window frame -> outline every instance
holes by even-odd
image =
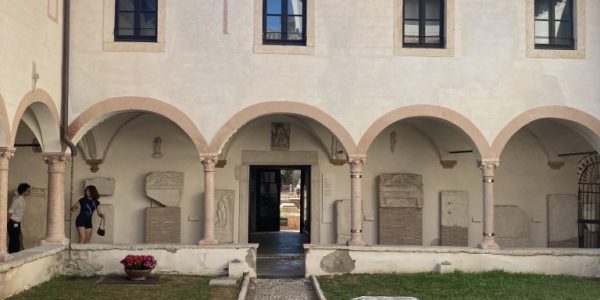
[[[140,23],[141,15],[148,12],[142,11],[142,0],[134,0],[134,8],[133,12],[134,18],[134,23],[133,27],[134,33],[133,35],[122,35],[118,34],[119,30],[119,15],[122,11],[119,10],[119,2],[122,0],[115,0],[115,13],[114,42],[150,42],[154,43],[158,42],[159,14],[159,0],[154,0],[156,9],[153,13],[154,13],[156,22],[154,29],[154,36],[144,36],[139,34],[140,28]]]
[[[440,4],[439,19],[427,19],[426,14],[426,0],[414,0],[419,2],[419,15],[418,19],[406,19],[406,4],[407,0],[404,0],[402,4],[403,5],[402,26],[402,46],[405,48],[428,48],[441,49],[445,48],[446,42],[445,25],[446,19],[445,0],[438,0]],[[417,21],[419,25],[419,36],[415,36],[419,39],[419,43],[406,43],[406,34],[405,27],[407,21]],[[428,43],[425,41],[427,37],[426,34],[426,23],[429,21],[437,21],[439,24],[439,43]]]
[[[553,44],[552,41],[556,39],[555,28],[557,20],[555,14],[555,6],[559,0],[544,0],[548,2],[548,19],[540,19],[536,18],[535,13],[535,5],[536,1],[534,1],[534,41],[535,45],[534,44],[535,49],[547,49],[570,50],[574,50],[576,45],[575,36],[575,17],[574,4],[575,0],[568,0],[569,9],[571,14],[569,20],[565,20],[561,19],[557,22],[569,22],[571,25],[570,38],[570,44]],[[539,37],[535,35],[536,31],[535,28],[535,23],[539,21],[544,21],[548,23],[548,36],[546,37],[544,36],[539,38],[547,38],[549,42],[548,44],[541,44],[535,43],[535,40]]]
[[[302,2],[302,15],[293,15],[288,14],[288,0],[279,0],[281,3],[281,14],[268,14],[268,7],[267,3],[269,0],[263,0],[262,27],[262,37],[264,45],[286,45],[307,46],[307,0],[298,0]],[[283,21],[288,19],[290,17],[297,17],[302,16],[302,40],[290,40],[282,38],[287,35],[287,27],[288,23]],[[281,21],[281,39],[267,39],[267,18],[270,16],[279,16]]]

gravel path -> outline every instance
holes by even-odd
[[[316,298],[312,284],[308,278],[302,279],[252,279],[252,280],[249,286],[247,297],[248,300],[316,300]]]

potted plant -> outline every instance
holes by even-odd
[[[156,259],[151,255],[128,255],[119,263],[123,264],[125,272],[131,280],[145,280],[148,275],[149,275],[156,265]]]

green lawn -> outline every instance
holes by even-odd
[[[569,276],[556,276],[529,274],[514,274],[496,271],[481,273],[463,273],[459,272],[443,274],[422,273],[414,274],[376,274],[327,276],[318,278],[322,289],[328,300],[345,300],[361,296],[412,296],[421,299],[600,299],[600,280],[581,278]]]
[[[134,286],[102,285],[95,284],[100,277],[91,277],[87,278],[62,276],[14,296],[8,299],[84,299],[88,300],[95,299],[108,299],[112,300],[131,299],[165,299],[169,300],[180,299],[206,299],[217,300],[237,299],[242,280],[238,280],[238,286],[234,287],[211,286],[207,285],[212,277],[198,276],[177,276],[161,275],[158,286]]]

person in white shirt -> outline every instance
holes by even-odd
[[[21,250],[21,236],[22,238],[21,223],[22,219],[25,212],[25,206],[26,208],[24,197],[29,195],[31,191],[31,186],[26,183],[22,183],[18,185],[17,192],[19,193],[14,197],[9,208],[8,213],[8,236],[9,240],[8,251],[9,253],[13,253],[17,252]]]

